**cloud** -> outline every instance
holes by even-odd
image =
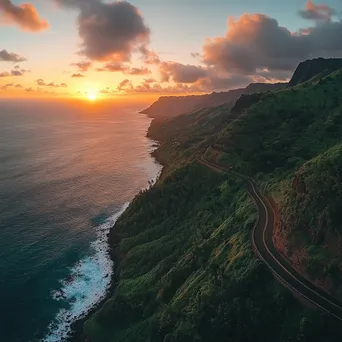
[[[116,93],[118,92],[114,89],[109,88],[111,87],[107,87],[105,88],[100,90],[98,93],[102,95],[111,95],[115,93]]]
[[[0,89],[6,90],[11,87],[18,88],[22,88],[24,87],[20,84],[9,83],[0,87],[2,88]]]
[[[182,94],[186,93],[190,94],[195,93],[201,93],[205,92],[204,88],[199,85],[195,84],[191,85],[182,84],[182,83],[171,85],[163,86],[159,83],[154,84],[152,85],[148,83],[143,82],[135,87],[129,81],[128,86],[122,87],[120,90],[127,93],[144,93],[167,94]]]
[[[80,61],[82,62],[72,63],[71,66],[77,66],[80,71],[84,72],[88,71],[89,67],[90,68],[92,64],[90,61]]]
[[[31,87],[27,88],[24,89],[25,92],[38,94],[43,95],[41,94],[46,95],[56,97],[54,96],[70,95],[70,93],[64,91],[64,92],[59,91],[55,91],[54,88],[43,88],[39,86],[38,86],[35,88]]]
[[[127,79],[126,79],[119,83],[119,84],[117,88],[118,91],[130,91],[134,90],[134,89],[133,85],[131,81]]]
[[[336,10],[324,4],[317,4],[319,5],[314,4],[312,0],[308,0],[306,4],[306,5],[305,9],[301,10],[298,12],[301,17],[305,19],[317,21],[331,21],[332,16],[336,14]]]
[[[37,79],[36,81],[37,85],[45,87],[50,87],[57,88],[62,87],[66,87],[69,86],[65,83],[56,84],[55,82],[46,83],[43,79]]]
[[[141,53],[142,59],[143,60],[145,64],[153,65],[157,65],[161,62],[159,57],[157,53],[155,51],[151,50],[150,50],[144,45],[143,45],[138,48],[138,51]]]
[[[147,78],[149,79],[144,79],[144,82],[149,84],[152,83],[156,83],[157,81],[153,78]]]
[[[180,63],[174,62],[162,62],[159,67],[162,82],[168,82],[171,80],[177,83],[193,83],[197,81],[202,78],[205,78],[209,72],[207,70],[200,66],[189,65],[185,65]]]
[[[238,73],[257,76],[261,72],[274,72],[278,71],[283,74],[286,70],[290,75],[298,63],[308,58],[323,56],[342,56],[342,22],[325,22],[309,29],[304,33],[300,31],[292,33],[286,28],[279,26],[278,22],[274,19],[262,14],[245,14],[237,20],[230,18],[226,35],[222,37],[218,37],[211,39],[207,39],[203,47],[203,62],[209,67],[215,68],[220,71],[232,74],[238,74]]]
[[[190,53],[191,57],[196,58],[201,57],[201,54],[197,52],[195,53]]]
[[[1,86],[2,91],[3,90],[7,90],[8,86],[9,87],[15,86],[11,83],[9,84],[8,84]]]
[[[24,73],[28,72],[28,70],[22,69],[20,69],[20,70],[16,68],[16,69],[9,71],[7,71],[0,73],[0,77],[4,77],[19,76],[23,76],[24,74]]]
[[[251,76],[241,74],[225,75],[221,75],[214,69],[203,66],[187,65],[175,62],[161,62],[160,65],[161,78],[162,82],[171,82],[171,84],[164,86],[160,84],[153,78],[146,78],[143,82],[136,86],[133,86],[132,82],[128,79],[123,80],[117,88],[119,91],[132,93],[132,92],[171,93],[175,93],[207,92],[223,90],[245,86],[249,83],[253,82],[254,78]]]
[[[208,70],[208,76],[195,82],[190,84],[180,83],[166,84],[149,82],[150,78],[145,80],[136,86],[133,86],[132,82],[127,79],[120,83],[118,90],[127,93],[144,93],[167,94],[178,94],[205,93],[222,90],[232,89],[240,87],[244,87],[248,84],[254,81],[253,77],[242,75],[233,75],[224,78],[213,75],[212,76]],[[151,79],[155,82],[155,80]]]
[[[13,4],[11,0],[0,0],[0,14],[2,14],[3,19],[4,23],[17,25],[20,29],[24,31],[37,32],[47,29],[49,26],[48,22],[44,19],[40,18],[38,13],[34,5],[30,4],[25,4],[17,5]]]
[[[148,43],[149,39],[150,31],[145,24],[140,12],[137,8],[126,1],[117,1],[109,3],[105,3],[100,0],[55,0],[60,4],[71,8],[75,8],[79,9],[78,23],[79,35],[82,40],[82,54],[91,60],[102,61],[114,60],[118,62],[130,61],[132,53],[139,45]]]
[[[107,71],[108,72],[124,72],[127,68],[127,67],[120,63],[114,62],[107,62],[103,67],[95,69],[98,71],[101,72]]]
[[[26,61],[26,58],[23,57],[15,53],[8,52],[8,51],[4,49],[0,51],[0,61],[13,62],[15,63],[20,62]]]
[[[86,77],[82,74],[78,73],[75,73],[70,77],[75,78],[81,78]]]
[[[256,81],[254,77],[247,75],[239,74],[235,74],[223,76],[224,75],[218,75],[214,72],[210,72],[206,78],[202,79],[197,82],[197,87],[200,87],[201,90],[205,92],[219,91],[223,91],[229,89],[244,87],[249,84]],[[266,80],[263,81],[266,82]]]
[[[128,75],[147,75],[151,74],[151,71],[147,68],[141,67],[143,68],[131,68],[120,63],[114,62],[108,62],[110,63],[106,63],[103,67],[95,69],[100,72],[121,72]]]
[[[144,67],[142,68],[132,68],[128,70],[125,71],[126,74],[133,75],[147,75],[151,74],[151,72],[148,68],[144,68]]]

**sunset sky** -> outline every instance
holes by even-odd
[[[83,97],[94,96],[107,98],[128,95],[158,96],[164,94],[185,94],[227,90],[246,85],[251,82],[270,82],[287,80],[299,62],[312,57],[342,57],[342,0],[327,0],[323,3],[301,0],[139,0],[132,1],[70,0],[32,0],[24,5],[20,0],[0,0],[0,97]]]

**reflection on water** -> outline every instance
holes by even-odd
[[[51,290],[62,288],[59,280],[68,278],[69,273],[79,261],[96,255],[95,241],[99,240],[99,225],[121,209],[142,187],[146,187],[159,169],[148,153],[152,143],[144,136],[151,120],[136,112],[143,107],[114,106],[108,103],[94,104],[90,107],[80,107],[77,103],[49,102],[38,103],[33,101],[20,103],[0,102],[0,235],[0,320],[3,325],[2,333],[6,341],[27,341],[43,333],[61,309],[69,307],[62,301],[55,301],[51,295]]]

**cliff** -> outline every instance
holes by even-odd
[[[217,106],[228,103],[233,103],[243,94],[248,94],[256,92],[260,92],[271,91],[282,88],[287,84],[281,83],[272,84],[264,83],[253,83],[244,88],[231,90],[226,92],[214,92],[209,94],[194,96],[164,96],[160,98],[148,108],[140,112],[154,118],[169,119],[179,115],[188,113],[195,110]]]
[[[317,81],[337,70],[342,69],[342,59],[334,58],[328,59],[320,58],[309,60],[300,63],[296,69],[289,83],[289,87],[294,86],[314,79]]]

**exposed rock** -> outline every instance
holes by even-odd
[[[342,58],[332,58],[330,59],[318,58],[316,59],[308,60],[303,62],[299,64],[294,74],[289,83],[289,86],[294,86],[308,81],[314,78],[318,81],[320,79],[337,70],[342,68]]]

